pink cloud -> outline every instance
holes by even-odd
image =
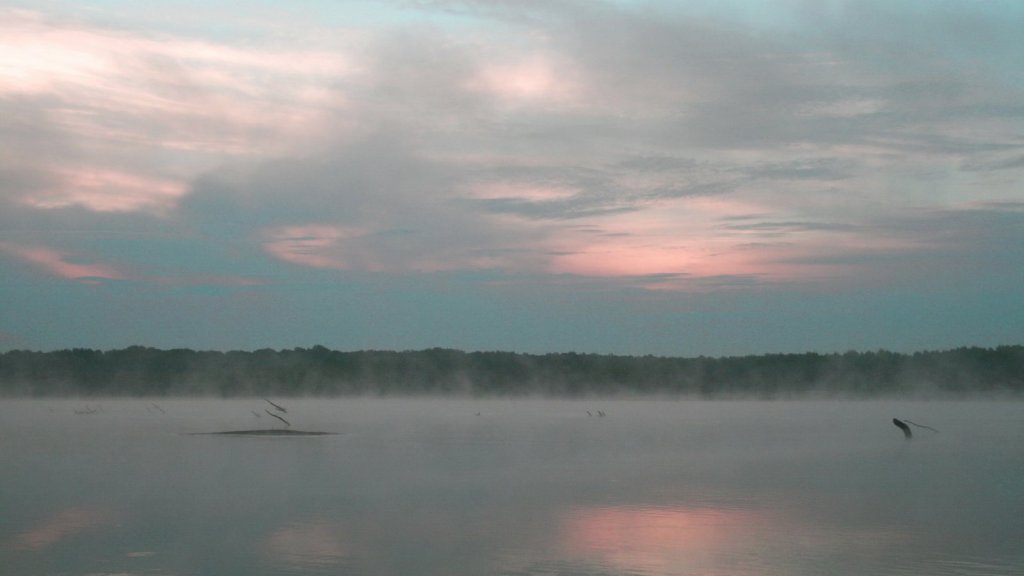
[[[551,272],[589,276],[635,276],[668,273],[681,273],[691,269],[695,259],[694,255],[683,248],[669,249],[665,247],[631,246],[622,242],[593,243],[578,251],[552,256]]]
[[[756,278],[762,282],[781,282],[807,278],[811,272],[798,266],[780,264],[769,256],[772,247],[748,247],[726,246],[712,239],[702,241],[691,238],[675,244],[649,245],[610,242],[591,245],[577,252],[558,254],[551,257],[549,272],[599,278],[633,278],[640,287],[652,290],[707,290],[710,285],[703,280],[733,277],[742,278]]]
[[[264,156],[286,153],[297,145],[308,146],[328,137],[324,119],[347,105],[337,87],[342,79],[359,73],[359,68],[341,48],[242,46],[157,34],[131,33],[68,20],[53,19],[27,10],[0,9],[0,95],[37,103],[54,129],[67,139],[78,167],[50,166],[50,170],[59,170],[66,185],[32,198],[30,204],[40,207],[79,205],[101,211],[161,210],[183,194],[181,183],[233,156]]]
[[[525,270],[520,255],[495,255],[479,244],[480,238],[467,236],[453,241],[450,236],[433,234],[414,242],[373,234],[373,229],[316,224],[269,228],[262,233],[263,250],[271,257],[294,265],[319,269],[356,270],[375,272],[431,272],[491,269]]]
[[[638,211],[593,218],[589,226],[577,228],[559,236],[549,266],[551,272],[601,277],[639,276],[665,274],[685,274],[689,276],[720,276],[734,274],[758,274],[764,272],[764,267],[751,259],[749,254],[734,250],[735,241],[714,228],[722,217],[747,211],[751,207],[743,203],[698,198],[658,203]]]
[[[467,89],[490,94],[507,105],[533,105],[576,106],[583,103],[583,88],[578,70],[569,62],[559,60],[550,55],[542,54],[535,54],[504,61],[492,61],[485,64],[478,73],[467,84]]]
[[[351,266],[350,262],[341,255],[342,240],[356,236],[358,231],[335,226],[321,225],[306,225],[275,228],[265,232],[264,248],[268,254],[280,260],[300,266],[325,269],[345,269]]]
[[[159,286],[215,286],[240,287],[266,285],[268,281],[262,278],[245,276],[213,275],[151,276],[127,273],[123,268],[107,264],[95,263],[78,263],[74,254],[41,246],[24,246],[0,241],[0,253],[7,253],[55,277],[87,283],[96,283],[97,279],[129,280]],[[4,335],[0,332],[0,342]]]
[[[530,202],[539,202],[568,199],[579,193],[580,190],[574,187],[551,185],[524,184],[512,182],[490,182],[472,185],[464,191],[468,197],[480,199],[505,199],[522,200]]]
[[[56,173],[60,181],[58,187],[34,193],[23,198],[24,203],[37,208],[48,209],[79,205],[98,212],[127,212],[140,211],[161,212],[172,207],[175,201],[187,193],[187,187],[184,182],[92,167],[84,167],[77,169],[65,169]]]
[[[4,92],[52,92],[65,85],[108,91],[114,97],[136,97],[146,94],[147,105],[182,106],[186,104],[175,97],[181,94],[164,94],[139,88],[152,86],[149,82],[165,83],[175,79],[217,91],[263,97],[275,93],[280,100],[291,100],[295,94],[307,94],[306,104],[319,100],[325,93],[308,88],[357,72],[359,68],[350,57],[336,51],[240,47],[200,40],[155,34],[133,34],[65,21],[51,20],[40,14],[23,10],[0,10],[0,68],[8,81],[0,89]],[[292,80],[290,84],[276,84],[286,78]]]
[[[587,224],[573,228],[561,228],[548,239],[551,254],[546,272],[595,277],[635,277],[642,283],[645,276],[664,276],[646,287],[659,290],[705,289],[704,279],[735,277],[752,278],[768,283],[843,281],[855,280],[863,269],[856,264],[857,259],[928,249],[898,236],[873,233],[854,226],[815,225],[812,218],[804,226],[799,215],[748,199],[713,196],[664,201],[636,211],[593,218]],[[852,256],[851,260],[844,262],[843,255]]]
[[[52,275],[66,279],[90,283],[98,279],[127,279],[127,275],[115,267],[103,264],[85,264],[72,261],[73,256],[64,252],[41,246],[20,246],[5,242],[0,244],[0,251],[10,254],[21,260],[37,267]]]
[[[274,258],[298,266],[322,269],[355,269],[371,271],[439,271],[493,269],[515,273],[569,275],[593,278],[629,279],[638,286],[652,290],[698,290],[719,289],[728,282],[774,284],[849,281],[859,276],[858,259],[920,249],[900,238],[868,234],[855,227],[802,225],[796,216],[773,212],[765,205],[730,197],[700,197],[659,201],[633,212],[607,214],[574,221],[573,226],[507,214],[490,214],[478,230],[467,227],[458,242],[437,233],[419,235],[419,241],[374,234],[372,229],[316,224],[270,228],[260,238],[266,253]],[[508,198],[528,202],[558,201],[581,193],[574,189],[499,182],[468,187],[462,195],[479,198]]]

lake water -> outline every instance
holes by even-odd
[[[330,574],[418,576],[547,575],[1024,575],[1024,402],[780,402],[335,399],[278,399],[294,429],[328,431],[337,435],[310,437],[195,436],[190,433],[280,427],[263,400],[159,400],[146,400],[0,400],[0,572],[14,576],[54,575],[131,576]],[[933,426],[939,433],[917,428],[911,442],[890,422],[894,416]]]

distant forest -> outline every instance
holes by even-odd
[[[469,352],[437,348],[419,351],[334,351],[324,347],[228,352],[181,349],[165,350],[135,346],[111,351],[78,349],[44,352],[14,350],[0,354],[0,396],[210,396],[389,395],[412,394],[494,396],[541,395],[571,397],[594,395],[645,395],[778,398],[808,396],[863,397],[909,395],[971,396],[985,394],[1020,395],[1024,390],[1024,345],[901,354],[886,351],[831,354],[805,353],[716,358],[704,357],[688,358],[559,353],[537,355],[506,352]]]

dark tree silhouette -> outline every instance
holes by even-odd
[[[43,352],[16,350],[0,353],[0,396],[158,396],[181,395],[284,397],[301,395],[422,394],[489,396],[543,395],[577,397],[592,395],[648,395],[780,398],[803,395],[869,397],[926,394],[961,396],[976,394],[1021,394],[1024,390],[1024,345],[901,354],[886,351],[833,354],[807,353],[715,358],[628,356],[568,353],[534,355],[495,351],[469,352],[438,348],[419,351],[334,351],[321,346],[280,350],[228,351],[163,350],[136,346],[112,351],[77,349]]]

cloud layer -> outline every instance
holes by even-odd
[[[1024,10],[1000,3],[948,3],[939,8],[878,2],[778,3],[768,10],[740,0],[712,8],[687,3],[442,1],[411,3],[298,3],[292,11],[257,10],[226,30],[163,5],[164,25],[125,8],[83,11],[60,3],[0,9],[0,249],[7,281],[33,277],[79,282],[118,281],[137,285],[275,285],[305,274],[319,282],[370,274],[408,284],[424,274],[484,278],[479,290],[526,283],[642,294],[866,289],[1004,282],[1020,270],[1024,232],[1022,103],[1024,43],[1017,40]],[[211,15],[231,10],[214,2]]]

